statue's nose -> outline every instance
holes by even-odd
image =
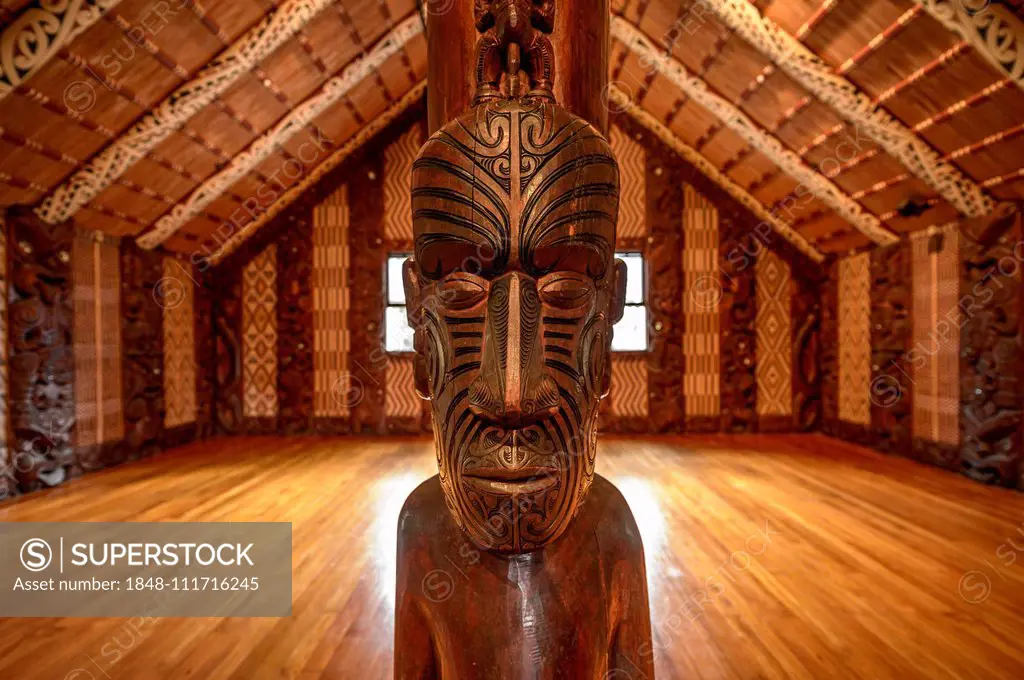
[[[541,345],[541,306],[534,279],[518,273],[512,273],[492,283],[489,296],[480,375],[472,384],[469,396],[470,409],[480,417],[514,429],[547,418],[558,410],[558,386],[546,370]]]

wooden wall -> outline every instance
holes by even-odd
[[[2,278],[5,290],[2,330],[4,350],[0,386],[4,391],[0,453],[0,497],[57,485],[78,474],[140,457],[210,434],[212,419],[212,328],[209,323],[211,289],[201,286],[190,264],[70,224],[46,225],[27,210],[12,207],[1,221],[3,236]]]
[[[824,431],[829,434],[961,473],[987,483],[1022,489],[1021,443],[1024,355],[1021,332],[1021,264],[1024,259],[1019,213],[1001,220],[967,221],[917,233],[896,245],[834,260],[828,264],[821,300],[824,316],[822,327]]]
[[[409,182],[412,163],[425,137],[422,110],[413,110],[326,178],[214,270],[216,290],[218,427],[224,433],[429,433],[429,405],[414,394],[412,356],[383,351],[386,255],[413,250]],[[647,263],[650,351],[613,355],[611,394],[601,411],[604,431],[639,433],[805,431],[817,428],[819,417],[817,270],[665,147],[627,119],[617,119],[609,137],[621,164],[622,192],[618,249],[643,252]]]

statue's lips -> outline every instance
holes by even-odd
[[[532,466],[513,469],[496,467],[478,468],[464,471],[462,476],[470,484],[482,491],[499,494],[516,495],[542,491],[554,485],[558,480],[558,469],[551,467]]]

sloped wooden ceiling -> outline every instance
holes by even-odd
[[[0,205],[33,204],[42,218],[54,222],[73,217],[81,226],[139,239],[139,244],[189,254],[237,243],[420,94],[426,71],[425,41],[414,0],[99,0],[59,3],[0,0]],[[1001,201],[1024,198],[1024,27],[1015,4],[968,0],[614,0],[610,105],[627,111],[695,158],[733,194],[755,200],[805,253],[843,252],[893,241],[912,231],[991,211]]]

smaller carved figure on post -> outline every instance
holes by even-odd
[[[521,70],[527,74],[530,88],[527,96],[544,98],[553,101],[554,55],[551,43],[546,34],[552,33],[555,9],[553,0],[475,0],[474,17],[477,29],[483,34],[477,43],[477,64],[476,71],[477,87],[474,103],[500,99],[502,74],[508,73],[508,93],[512,99],[522,95],[519,82]]]

